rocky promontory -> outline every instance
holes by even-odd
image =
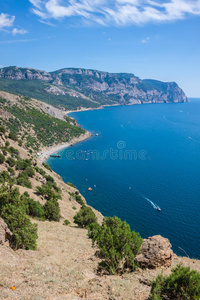
[[[0,68],[0,89],[11,92],[38,99],[60,108],[65,108],[70,110],[74,110],[84,108],[96,108],[102,105],[127,105],[153,103],[167,103],[188,102],[187,97],[181,88],[174,82],[164,82],[148,79],[143,80],[131,73],[111,73],[94,70],[90,70],[78,68],[66,68],[53,72],[49,72],[28,68],[10,67]]]

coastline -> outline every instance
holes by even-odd
[[[109,107],[122,106],[122,104],[113,104],[111,105],[102,105],[96,108],[81,108],[77,110],[72,110],[64,112],[66,113],[67,116],[69,113],[80,112],[87,111],[98,110],[106,108],[104,107]]]
[[[89,139],[92,135],[89,131],[84,132],[86,133],[80,135],[79,137],[75,137],[66,143],[63,143],[55,145],[51,147],[49,147],[41,148],[43,149],[39,152],[42,153],[38,156],[38,160],[41,162],[43,162],[47,160],[50,155],[63,149],[69,147],[85,140]]]
[[[102,105],[98,107],[94,108],[83,108],[85,107],[75,110],[66,110],[65,113],[67,116],[69,113],[80,112],[87,111],[98,110],[103,109],[107,107],[124,106],[142,105],[147,104],[168,104],[185,103],[190,102],[190,101],[187,97],[187,101],[181,102],[177,101],[171,102],[163,102],[165,101],[159,102],[160,101],[155,102],[151,101],[152,102],[141,102],[140,100],[135,102],[125,104],[115,103],[117,104],[106,105]]]

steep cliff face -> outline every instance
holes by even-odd
[[[48,73],[47,72],[29,68],[8,67],[0,69],[0,78],[4,78],[12,80],[23,80],[21,79],[34,80],[51,81],[52,79],[51,75]]]
[[[84,107],[97,107],[101,105],[124,104],[161,103],[186,102],[187,98],[185,94],[179,86],[174,82],[164,82],[153,80],[142,80],[133,74],[125,73],[110,73],[93,70],[68,68],[49,73],[47,72],[28,68],[9,67],[0,69],[0,90],[3,85],[4,91],[6,85],[7,91],[10,86],[8,81],[13,80],[19,81],[15,84],[16,88],[11,92],[20,92],[26,85],[31,85],[31,91],[29,88],[25,95],[35,97],[44,101],[45,101],[44,93],[48,95],[49,103],[58,106],[62,96],[62,107],[69,108],[69,99],[73,102],[73,109]],[[40,91],[40,95],[33,95],[39,91]]]

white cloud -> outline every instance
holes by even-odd
[[[13,26],[13,23],[15,19],[15,16],[12,16],[8,14],[1,13],[0,16],[0,30],[6,27],[10,27]]]
[[[62,0],[29,0],[32,5],[32,12],[38,16],[43,20],[54,19],[60,19],[72,17],[80,17],[85,22],[95,22],[101,25],[105,25],[114,24],[119,26],[123,26],[131,24],[137,24],[135,25],[145,24],[151,22],[164,22],[182,19],[186,18],[189,15],[200,15],[200,0],[70,0],[66,1]]]
[[[28,33],[28,31],[24,29],[19,29],[15,28],[12,30],[12,34],[14,35],[21,34],[22,35]]]

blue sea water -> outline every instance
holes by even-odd
[[[72,113],[71,117],[75,118],[82,127],[92,132],[93,136],[88,140],[60,151],[61,159],[48,158],[48,162],[54,171],[61,175],[65,182],[71,182],[76,185],[89,204],[98,210],[105,216],[111,216],[115,215],[128,222],[133,230],[139,231],[143,238],[159,234],[169,239],[176,254],[183,256],[188,255],[192,258],[200,258],[200,118],[200,99],[190,99],[190,103],[166,104],[157,104],[110,107],[100,110]],[[161,211],[156,210],[157,206],[161,207]],[[93,191],[87,191],[90,186]]]

